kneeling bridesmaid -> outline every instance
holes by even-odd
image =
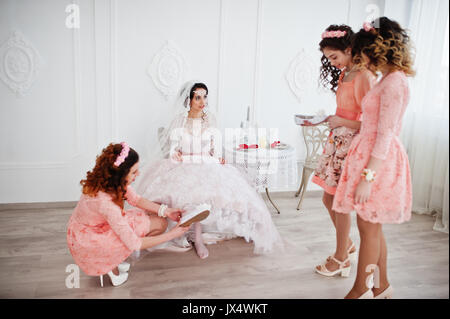
[[[167,226],[166,217],[176,221],[180,219],[182,210],[157,204],[137,195],[130,185],[139,174],[139,157],[136,151],[129,147],[126,142],[119,144],[109,144],[97,158],[95,168],[87,173],[87,177],[79,183],[82,185],[82,195],[67,225],[67,241],[69,249],[76,263],[87,275],[99,276],[103,287],[103,275],[108,274],[114,287],[120,285],[128,279],[129,264],[124,262],[134,251],[149,248],[155,246],[183,235],[190,228],[178,226],[165,233]],[[124,211],[124,200],[136,208]]]

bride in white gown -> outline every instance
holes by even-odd
[[[210,215],[205,220],[193,224],[193,230],[190,230],[184,238],[174,240],[173,244],[183,247],[190,247],[190,241],[194,242],[197,253],[201,259],[208,257],[208,250],[203,243],[243,236],[247,242],[254,242],[254,253],[267,253],[284,248],[283,242],[272,220],[270,212],[262,198],[238,169],[224,161],[220,156],[222,149],[220,130],[218,131],[215,117],[211,112],[206,110],[208,89],[203,83],[188,82],[181,90],[178,101],[181,112],[173,118],[171,125],[160,137],[160,144],[163,159],[150,163],[144,168],[136,189],[139,194],[152,201],[187,210],[204,203],[211,205]]]

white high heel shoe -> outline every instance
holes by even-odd
[[[118,265],[119,274],[120,273],[125,273],[129,271],[130,267],[130,263],[126,262],[122,262],[122,263]]]
[[[348,277],[350,273],[351,268],[351,264],[350,264],[346,267],[345,268],[345,263],[350,260],[349,259],[349,258],[343,261],[342,261],[337,260],[334,256],[330,258],[340,266],[337,270],[333,271],[328,270],[325,263],[320,265],[320,269],[315,268],[315,271],[320,274],[324,276],[331,277],[336,275],[339,274],[343,277]]]
[[[392,299],[392,297],[394,290],[390,284],[383,292],[378,295],[373,298],[375,299]]]
[[[109,276],[111,283],[113,286],[117,286],[121,285],[126,282],[128,278],[128,272],[122,273],[121,274],[119,270],[119,275],[115,275],[112,271],[110,271],[106,274]],[[103,287],[103,275],[100,275],[100,279],[101,287]]]
[[[191,211],[188,212],[184,214],[180,220],[180,226],[185,227],[189,227],[192,223],[199,222],[207,218],[210,213],[211,207],[211,205],[205,204],[200,204]]]

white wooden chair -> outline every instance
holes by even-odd
[[[302,131],[307,153],[303,167],[300,187],[299,188],[295,195],[297,198],[300,194],[300,199],[297,208],[299,211],[306,191],[309,181],[311,175],[317,167],[319,158],[326,143],[327,143],[330,130],[328,126],[324,123],[321,124],[316,126],[302,126]]]

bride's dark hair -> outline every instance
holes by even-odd
[[[190,95],[189,96],[191,101],[193,99],[194,95],[194,91],[199,88],[205,89],[208,95],[208,90],[207,86],[203,83],[195,83],[192,87],[190,91]]]

